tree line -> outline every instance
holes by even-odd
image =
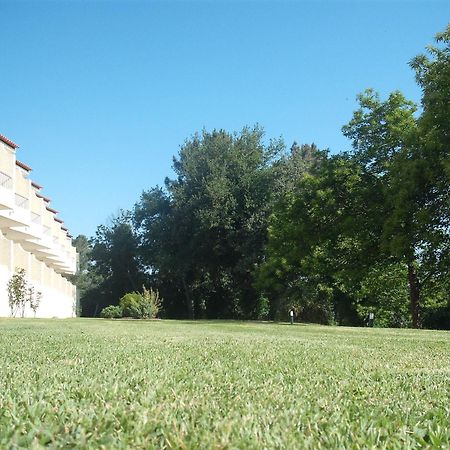
[[[415,57],[410,63],[422,92],[421,105],[415,105],[396,90],[384,100],[370,88],[358,96],[359,107],[341,131],[352,143],[352,150],[333,154],[312,144],[293,144],[288,150],[282,139],[265,141],[263,129],[257,126],[233,134],[224,130],[202,131],[186,141],[173,161],[175,177],[166,179],[163,187],[156,186],[144,192],[133,208],[115,217],[109,225],[101,225],[92,239],[80,235],[74,241],[80,255],[80,271],[74,278],[79,290],[81,315],[97,317],[105,306],[117,305],[122,295],[149,286],[160,291],[164,316],[174,318],[282,319],[292,307],[301,321],[362,326],[369,314],[374,313],[376,325],[450,328],[450,56],[450,26],[436,37],[436,45],[427,48],[427,54]]]

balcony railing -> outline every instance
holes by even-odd
[[[51,236],[51,227],[44,225],[43,228],[43,232],[45,236]]]
[[[0,186],[7,189],[12,189],[13,185],[12,177],[5,173],[0,171]]]
[[[15,203],[18,207],[26,209],[28,208],[29,202],[28,198],[16,193],[15,196]]]
[[[41,223],[41,216],[39,214],[32,212],[31,213],[31,222],[35,224],[40,225]]]

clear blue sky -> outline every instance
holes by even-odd
[[[396,89],[417,102],[421,97],[407,62],[431,43],[436,32],[443,30],[450,18],[450,1],[272,1],[227,2],[75,1],[0,1],[2,68],[0,72],[0,132],[19,144],[18,158],[33,167],[32,178],[45,187],[44,191],[73,234],[93,235],[96,228],[121,208],[131,208],[144,190],[163,182],[165,176],[171,175],[172,157],[186,138],[200,129],[223,128],[232,131],[257,123],[265,127],[267,138],[283,136],[288,146],[294,141],[315,143],[334,152],[350,148],[340,127],[349,120],[355,107],[355,94],[370,86],[384,94]]]

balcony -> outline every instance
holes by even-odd
[[[41,216],[38,214],[32,211],[30,215],[30,222],[29,231],[31,235],[33,235],[34,239],[39,240],[43,239],[43,228],[41,224]]]
[[[56,237],[51,235],[51,228],[44,226],[44,230],[41,239],[35,239],[27,241],[25,244],[34,255],[39,259],[56,270],[57,268],[64,273],[73,271],[71,269],[72,265],[63,248],[60,246]]]
[[[42,220],[41,219],[41,215],[38,214],[34,212],[31,212],[31,220],[32,224],[41,225]]]
[[[17,219],[15,214],[13,210],[0,210],[0,230],[3,232],[7,231],[9,228],[17,226],[23,226],[24,224],[22,221]]]
[[[13,209],[14,206],[13,182],[12,177],[5,173],[0,170],[0,210],[6,210]]]
[[[15,193],[15,205],[23,209],[29,209],[29,199],[17,193]]]
[[[47,226],[48,225],[43,225],[43,232],[44,236],[50,238],[51,234],[51,227]]]

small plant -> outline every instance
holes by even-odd
[[[40,303],[42,297],[42,293],[38,291],[36,292],[33,286],[28,286],[27,291],[27,300],[34,314],[34,317],[36,317],[36,313]]]
[[[22,317],[24,317],[25,306],[28,298],[27,299],[28,290],[27,292],[26,271],[22,268],[17,268],[16,273],[12,276],[7,285],[8,296],[10,312],[11,312],[11,317],[15,317],[18,312],[20,312]]]
[[[101,314],[100,314],[102,318],[110,319],[121,318],[122,316],[122,308],[119,306],[110,305],[102,309]]]
[[[33,286],[28,284],[26,280],[26,271],[22,268],[17,268],[16,273],[12,276],[7,285],[8,297],[11,317],[15,317],[20,312],[21,317],[24,318],[26,305],[28,302],[32,310],[33,310],[35,318],[42,296],[42,292],[36,292]]]

